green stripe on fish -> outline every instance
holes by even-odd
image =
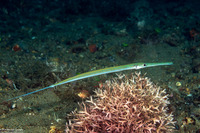
[[[102,69],[91,71],[77,75],[73,77],[66,79],[62,81],[49,86],[32,92],[15,97],[11,98],[5,101],[15,100],[13,99],[15,99],[29,95],[37,92],[41,91],[58,86],[64,84],[79,80],[87,78],[96,76],[105,74],[118,72],[128,70],[136,69],[140,69],[150,67],[166,65],[171,65],[174,63],[170,62],[165,62],[161,63],[136,63],[125,65],[118,66],[112,67],[110,67]]]

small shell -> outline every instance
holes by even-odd
[[[13,109],[17,107],[17,104],[15,103],[13,103],[11,107]]]
[[[181,82],[176,82],[176,86],[179,87],[182,85]]]

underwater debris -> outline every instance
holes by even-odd
[[[182,127],[186,126],[184,125],[195,124],[195,119],[191,117],[186,117],[182,120],[182,123],[181,127]]]
[[[81,98],[84,99],[90,96],[90,95],[89,91],[85,90],[80,91],[77,95]]]
[[[49,133],[63,133],[63,131],[62,131],[55,126],[50,126],[50,128]]]
[[[181,82],[176,82],[176,86],[179,87],[182,85]]]
[[[199,32],[196,32],[198,31],[194,28],[193,28],[188,32],[190,33],[190,37],[194,40],[197,40],[200,36],[199,37]]]
[[[90,52],[93,53],[95,53],[97,51],[97,47],[96,44],[90,44],[92,45],[88,45],[90,46],[88,47]]]
[[[17,44],[13,46],[12,49],[13,51],[18,52],[16,51],[21,51],[22,50],[20,46]]]

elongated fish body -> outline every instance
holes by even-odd
[[[41,91],[58,86],[64,84],[79,80],[87,78],[96,76],[105,74],[118,72],[128,70],[136,69],[140,69],[149,67],[160,66],[167,65],[171,65],[174,63],[170,62],[164,62],[162,63],[136,63],[125,65],[118,66],[114,67],[110,67],[102,69],[92,71],[80,74],[70,78],[66,79],[62,81],[49,86],[32,92],[15,97],[11,98],[5,101],[15,100],[13,99],[15,99],[29,95],[37,92]]]

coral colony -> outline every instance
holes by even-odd
[[[171,113],[168,113],[168,104],[170,104],[168,97],[165,90],[158,87],[154,84],[146,77],[142,77],[139,72],[130,79],[124,76],[118,76],[118,78],[114,79],[103,84],[95,91],[96,95],[80,105],[81,110],[72,112],[68,117],[70,119],[67,125],[66,132],[69,133],[83,132],[109,133],[165,133],[173,131],[175,122]]]

